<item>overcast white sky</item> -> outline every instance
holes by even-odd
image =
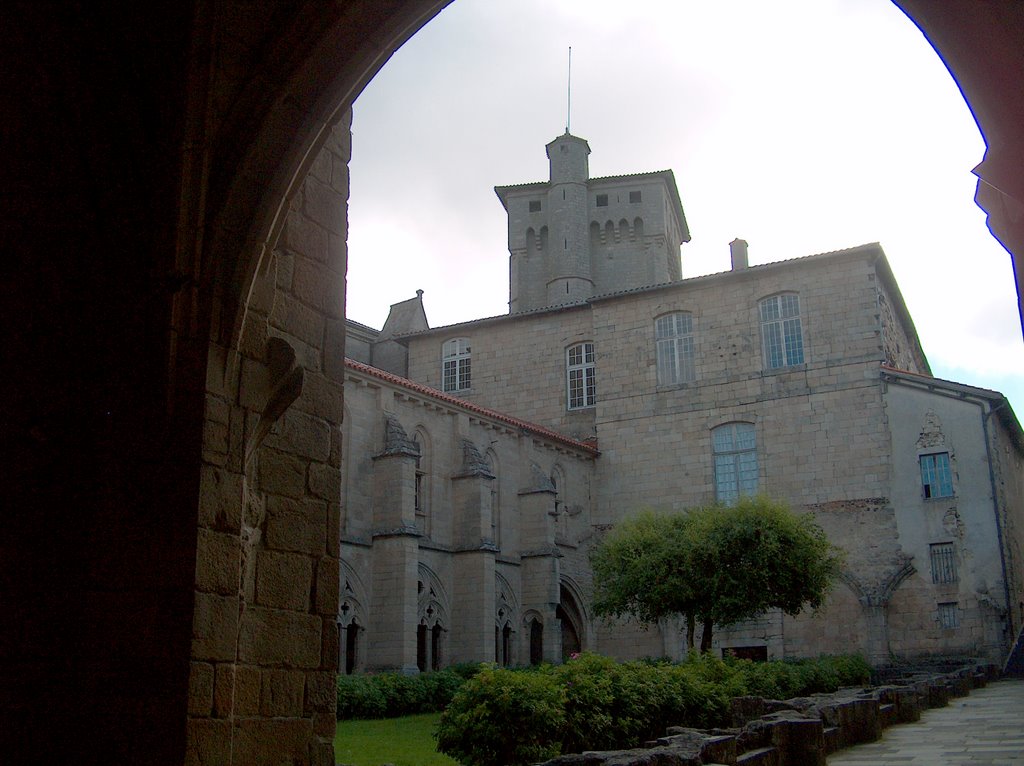
[[[1003,391],[1024,418],[1024,352],[1009,254],[987,232],[983,212],[972,203],[976,180],[970,171],[983,157],[984,143],[953,79],[916,27],[888,0],[714,0],[457,0],[399,50],[357,100],[354,110],[350,202],[348,316],[370,326],[382,328],[389,306],[422,290],[432,327],[508,312],[507,219],[493,186],[547,180],[546,144],[566,129],[566,50],[572,45],[572,133],[589,141],[592,177],[673,169],[692,236],[682,249],[683,278],[729,269],[728,242],[739,236],[749,242],[752,265],[880,241],[889,259],[936,377]]]

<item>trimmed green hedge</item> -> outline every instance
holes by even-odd
[[[761,662],[692,655],[682,664],[639,662],[621,663],[587,652],[560,666],[514,671],[486,667],[474,678],[465,682],[440,718],[437,749],[470,766],[521,766],[562,753],[636,747],[646,740],[663,735],[669,724],[708,728],[728,725],[730,716],[729,700],[734,696],[754,695],[772,698],[787,698],[867,683],[871,666],[860,656],[823,657],[815,660]]]
[[[420,713],[436,712],[445,709],[461,686],[481,669],[478,664],[465,664],[438,671],[409,676],[393,673],[384,673],[372,675],[342,675],[337,678],[337,716],[339,720],[356,719],[388,718]]]

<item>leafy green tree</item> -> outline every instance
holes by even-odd
[[[714,624],[724,626],[752,618],[774,607],[794,616],[807,607],[817,609],[824,601],[842,563],[841,551],[830,543],[811,515],[794,515],[785,505],[760,496],[742,498],[733,506],[716,505],[691,509],[680,514],[661,515],[646,511],[613,527],[591,554],[595,583],[594,612],[602,616],[633,617],[648,623],[676,615],[686,616],[688,646],[693,647],[696,622],[702,625],[701,652],[709,651]]]

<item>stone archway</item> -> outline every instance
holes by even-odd
[[[13,94],[5,168],[13,178],[8,230],[11,256],[3,302],[11,320],[8,456],[14,457],[2,581],[15,637],[6,644],[15,693],[3,707],[10,723],[3,749],[13,762],[61,759],[111,762],[164,763],[188,762],[244,763],[247,747],[262,762],[330,763],[326,733],[333,728],[327,665],[310,670],[300,700],[297,679],[276,655],[261,660],[265,675],[236,671],[239,645],[270,647],[256,634],[281,635],[319,657],[331,654],[331,630],[306,630],[269,612],[259,626],[238,621],[246,428],[242,412],[261,412],[292,369],[274,370],[269,346],[257,330],[244,332],[249,312],[259,307],[281,271],[272,261],[294,202],[317,204],[300,191],[330,138],[334,120],[397,47],[446,4],[445,0],[360,0],[248,3],[220,0],[145,5],[116,1],[98,6],[12,3],[1,71]],[[995,5],[978,14],[973,3],[899,0],[950,61],[991,145],[985,171],[994,190],[1019,201],[1018,190],[998,180],[1000,164],[1012,172],[1021,153],[1021,99],[986,67],[1013,81],[1024,70],[1018,41],[1019,13]],[[252,598],[288,603],[302,595],[280,590],[286,569],[315,566],[311,554],[265,544],[256,542]],[[305,376],[296,411],[334,424],[323,376]],[[269,434],[251,474],[258,489],[289,474]],[[290,714],[279,716],[281,739],[263,747],[261,699],[263,681]],[[317,561],[306,626],[322,623],[321,604],[338,596]],[[306,499],[273,492],[301,524]],[[297,331],[308,313],[283,308],[278,318]],[[341,243],[340,222],[324,219],[327,247]],[[337,342],[338,320],[322,314],[325,342]],[[76,737],[53,737],[54,720],[73,722]],[[55,695],[68,682],[69,668],[80,693]],[[324,535],[336,526],[328,501]],[[287,410],[278,419],[286,431],[294,420]],[[324,238],[303,244],[311,257]],[[968,21],[977,34],[963,35],[960,21]]]
[[[269,752],[296,757],[307,751],[311,762],[328,762],[333,719],[325,692],[336,638],[318,616],[320,605],[259,593],[260,581],[270,590],[299,559],[308,559],[311,589],[326,602],[338,588],[331,580],[337,552],[330,547],[337,535],[328,474],[335,456],[332,433],[338,425],[329,401],[341,399],[341,377],[330,368],[343,347],[344,296],[334,302],[311,286],[343,280],[345,264],[344,222],[338,214],[347,192],[347,146],[334,125],[362,86],[401,43],[447,3],[409,0],[384,5],[356,2],[327,20],[302,5],[279,30],[272,50],[292,49],[243,86],[222,118],[224,134],[248,139],[215,164],[195,158],[209,173],[195,177],[208,199],[207,207],[184,212],[178,232],[203,231],[203,243],[179,236],[179,253],[198,267],[205,293],[181,296],[175,314],[181,317],[199,316],[212,341],[208,349],[204,457],[214,442],[223,447],[203,468],[200,519],[211,509],[239,504],[245,510],[254,485],[260,498],[251,520],[242,512],[236,552],[232,529],[200,528],[197,572],[207,560],[244,555],[245,568],[256,562],[256,569],[234,594],[210,594],[197,579],[196,625],[201,637],[219,651],[210,657],[205,642],[193,657],[193,698],[204,692],[210,675],[214,701],[222,674],[233,704],[225,711],[201,704],[190,718],[190,754],[198,761],[221,746],[226,735],[232,763]],[[298,686],[300,676],[313,703],[275,711],[273,723],[234,704],[244,674],[269,677],[267,667],[286,664],[287,682]],[[289,549],[266,544],[276,512],[261,505],[275,499],[279,511],[321,527],[326,548],[319,548],[321,530]],[[252,415],[277,421],[295,438],[261,454],[246,426]],[[583,618],[568,605],[560,614],[573,646],[582,646]],[[283,370],[274,365],[271,338],[277,336],[295,361]],[[304,440],[309,430],[328,432],[327,452]],[[281,390],[293,395],[302,416],[279,407]],[[303,374],[302,387],[289,393],[289,375],[298,368]],[[271,91],[279,98],[269,104],[259,88],[281,76]],[[212,740],[201,735],[226,717],[226,724]],[[246,455],[257,454],[258,466],[249,474],[244,469]],[[352,36],[362,20],[371,34],[355,41]],[[337,60],[339,39],[352,45]],[[316,660],[306,654],[315,643],[321,646]],[[192,129],[210,127],[206,113]]]

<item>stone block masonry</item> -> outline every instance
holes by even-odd
[[[294,200],[278,247],[256,280],[237,355],[222,354],[223,374],[209,376],[197,566],[186,763],[328,763],[334,726],[333,680],[338,660],[339,562],[336,557],[340,528],[340,456],[337,442],[343,410],[340,385],[331,381],[322,367],[329,320],[342,317],[345,262],[343,241],[347,187],[348,128],[335,129]]]

